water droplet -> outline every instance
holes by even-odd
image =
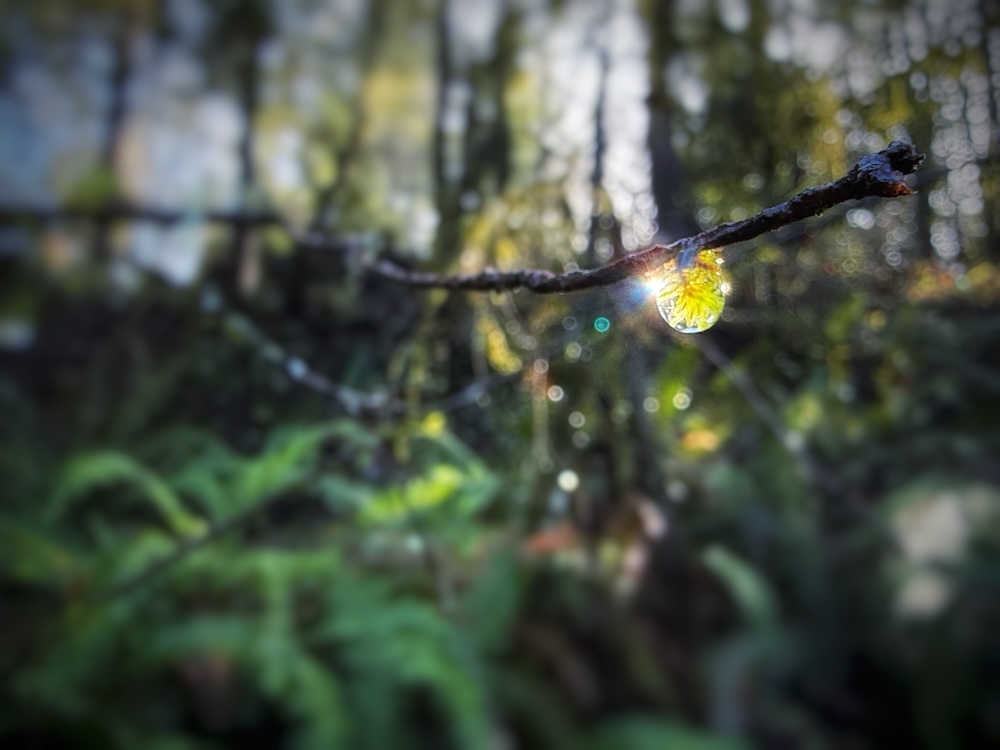
[[[726,275],[722,267],[723,257],[717,250],[702,250],[695,253],[680,253],[662,266],[653,282],[658,310],[662,318],[673,328],[682,333],[693,333],[702,332],[712,327],[719,320],[725,305],[725,298],[730,288]]]

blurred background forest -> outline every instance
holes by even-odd
[[[0,739],[6,748],[672,749],[676,750],[1000,747],[1000,206],[1000,8],[990,0],[662,0],[75,0],[5,1],[0,36]],[[843,172],[896,138],[927,154],[910,197],[855,202],[724,252],[734,287],[721,322],[703,335],[674,334],[640,282],[564,295],[420,291],[365,272],[360,259],[388,256],[405,265],[455,274],[489,267],[576,270],[753,213]]]

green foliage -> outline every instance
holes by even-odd
[[[585,746],[589,750],[612,750],[618,748],[632,750],[742,750],[748,746],[737,740],[722,738],[646,717],[629,717],[616,720],[601,728],[593,735]]]
[[[128,487],[133,492],[126,492],[125,496],[135,495],[137,500],[147,503],[156,513],[167,527],[179,535],[197,534],[203,528],[196,518],[186,511],[178,495],[159,477],[126,455],[112,452],[102,452],[83,455],[72,459],[62,471],[56,481],[48,507],[47,522],[57,521],[69,508],[74,501],[103,485],[119,483]]]
[[[766,630],[775,626],[778,620],[778,614],[772,591],[756,569],[723,547],[710,545],[703,553],[704,564],[723,581],[749,627],[760,630]]]
[[[52,480],[51,500],[32,525],[5,520],[2,527],[4,575],[22,585],[50,585],[75,575],[89,591],[57,605],[59,634],[16,683],[16,699],[67,720],[111,721],[122,736],[141,736],[144,726],[105,714],[104,696],[134,682],[156,685],[178,670],[215,669],[218,690],[247,692],[271,703],[296,730],[294,746],[311,748],[407,746],[405,736],[395,734],[406,706],[425,693],[442,713],[442,732],[457,747],[482,746],[489,732],[489,710],[474,644],[432,604],[358,568],[330,545],[340,532],[332,524],[304,549],[240,541],[234,533],[192,550],[149,582],[147,591],[117,594],[111,586],[142,576],[215,524],[271,506],[275,498],[314,493],[332,511],[351,513],[346,527],[362,534],[385,515],[370,509],[384,505],[389,492],[349,475],[369,459],[378,439],[349,419],[277,430],[254,456],[240,457],[203,431],[188,429],[162,436],[143,448],[148,465],[120,452],[96,452],[70,457]],[[460,515],[484,506],[496,482],[479,462],[464,466],[471,477],[466,488],[460,468],[421,463],[406,486],[414,488],[411,506],[422,509],[423,492]],[[415,456],[446,454],[471,460],[471,454],[451,435],[419,436]],[[84,540],[73,550],[53,536],[89,497],[101,502],[87,502]],[[323,471],[324,450],[345,457],[337,476]],[[126,509],[137,504],[149,512],[145,520],[122,523]]]

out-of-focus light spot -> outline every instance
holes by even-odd
[[[668,481],[666,488],[667,497],[672,501],[676,503],[680,503],[687,499],[689,495],[689,489],[686,483],[679,479],[672,479]]]
[[[937,255],[944,260],[953,260],[959,253],[961,248],[958,234],[954,226],[950,223],[938,221],[932,224],[930,241]]]
[[[659,410],[660,406],[659,400],[651,396],[644,399],[643,404],[643,408],[646,412],[650,413],[654,413]]]
[[[557,402],[561,400],[564,396],[564,392],[563,388],[557,385],[553,385],[548,388],[547,393],[547,397],[552,401]]]
[[[601,333],[607,332],[611,326],[610,320],[607,318],[602,316],[595,319],[593,326],[595,330]]]
[[[949,602],[953,596],[953,587],[950,581],[940,572],[932,570],[922,570],[906,579],[901,585],[894,602],[894,607],[899,615],[910,618],[928,618],[938,614]]]
[[[582,430],[574,433],[571,440],[575,447],[581,449],[586,447],[590,442],[590,434]]]
[[[286,369],[290,377],[296,380],[302,380],[308,373],[308,366],[300,358],[290,358],[286,364]]]
[[[540,375],[544,374],[548,371],[549,367],[549,362],[545,359],[535,359],[533,366],[535,373]]]
[[[722,24],[729,32],[736,34],[743,32],[749,24],[751,16],[749,5],[745,0],[721,0],[718,5],[719,16]]]
[[[565,330],[569,331],[575,329],[577,325],[577,319],[573,316],[567,316],[563,318],[562,324]]]
[[[764,185],[764,178],[760,174],[754,173],[749,173],[743,177],[743,183],[746,188],[752,190],[760,190]]]
[[[692,398],[692,392],[687,388],[682,388],[672,397],[672,403],[675,408],[681,410],[685,410],[690,406]]]
[[[867,326],[873,330],[880,330],[884,328],[887,322],[887,317],[885,312],[881,310],[872,310],[867,317]]]
[[[31,347],[35,338],[35,326],[27,320],[18,320],[12,319],[0,321],[0,349],[4,349],[16,351],[22,351]]]
[[[791,36],[787,26],[771,25],[765,37],[764,44],[765,54],[773,61],[783,61],[788,59],[792,53]]]
[[[684,435],[681,441],[682,446],[687,450],[698,453],[705,453],[713,451],[718,448],[721,438],[717,432],[707,428],[692,429]]]
[[[783,441],[787,449],[794,451],[798,451],[803,449],[805,445],[805,437],[801,432],[794,430],[789,430],[784,436]]]
[[[566,345],[565,352],[567,359],[574,362],[580,358],[582,352],[582,348],[580,344],[574,341]]]
[[[580,483],[578,474],[575,471],[567,469],[560,472],[557,478],[557,484],[564,492],[571,492],[577,489]]]
[[[847,220],[850,225],[858,228],[867,230],[872,228],[875,223],[875,218],[873,213],[866,209],[852,209],[847,212]]]
[[[586,417],[581,411],[573,411],[568,418],[569,424],[573,427],[579,429],[586,423]]]
[[[611,419],[613,423],[618,424],[624,423],[632,412],[631,404],[626,401],[620,401],[612,408],[611,415]]]
[[[434,410],[427,414],[423,420],[421,427],[423,428],[424,433],[430,436],[439,436],[443,434],[447,426],[447,419],[442,411]]]

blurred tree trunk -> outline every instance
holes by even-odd
[[[648,102],[649,120],[648,145],[651,162],[652,191],[657,211],[659,234],[671,240],[696,233],[699,229],[692,217],[693,203],[690,192],[690,185],[673,143],[673,127],[674,107],[666,87],[666,72],[669,61],[677,44],[672,32],[674,20],[674,4],[672,0],[647,0],[643,4],[643,15],[647,20],[650,36],[648,60],[649,64],[650,93]]]

